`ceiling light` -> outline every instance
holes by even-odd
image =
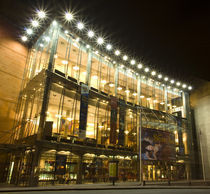
[[[65,30],[64,33],[67,34],[68,34],[68,30]]]
[[[133,96],[137,96],[137,93],[133,93]]]
[[[91,30],[89,30],[88,33],[88,37],[90,38],[94,37],[95,33]]]
[[[161,79],[162,77],[161,73],[160,75],[159,73],[158,78]]]
[[[118,50],[116,50],[115,53],[115,55],[119,56],[120,55],[120,51]]]
[[[121,89],[122,91],[122,87],[121,87],[116,88],[120,91]]]
[[[43,10],[39,10],[37,13],[39,18],[41,19],[45,18],[46,14]]]
[[[133,58],[130,62],[132,66],[133,65],[136,63],[134,59]]]
[[[97,42],[100,46],[101,45],[104,43],[104,39],[101,37],[100,36],[97,40]]]
[[[110,87],[114,87],[114,84],[112,83],[109,84]]]
[[[64,60],[61,62],[65,65],[69,64],[68,63],[68,61]]]
[[[179,82],[177,82],[176,85],[179,86],[182,84]]]
[[[106,84],[106,80],[102,80],[101,83]]]
[[[191,90],[192,90],[192,86],[189,86],[188,89]]]
[[[84,24],[82,22],[78,22],[77,24],[77,28],[80,30],[82,30],[84,28]]]
[[[79,67],[78,66],[74,66],[73,69],[75,70],[79,70]]]
[[[144,98],[143,94],[142,96],[141,94],[140,98]]]
[[[38,27],[39,24],[37,20],[32,20],[32,26],[34,27]]]
[[[98,77],[99,76],[95,75],[91,77],[94,79],[98,79]]]
[[[164,105],[164,102],[160,102],[161,105]]]
[[[148,100],[148,101],[152,99],[150,98],[145,99]]]
[[[67,21],[71,21],[73,19],[73,15],[71,13],[67,12],[65,13],[65,17]]]
[[[123,57],[123,61],[124,59],[126,61],[128,58],[125,54]]]
[[[127,95],[130,91],[128,89],[124,91],[127,93]]]
[[[170,82],[171,84],[175,84],[173,83],[176,81],[172,80]]]
[[[85,47],[89,49],[90,47],[90,45],[85,45],[87,46]]]

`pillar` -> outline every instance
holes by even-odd
[[[78,164],[77,177],[76,184],[82,184],[82,166],[83,168],[82,164],[83,156],[81,153],[78,158]]]

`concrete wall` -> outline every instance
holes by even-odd
[[[192,92],[191,97],[191,104],[194,109],[195,121],[196,128],[199,146],[200,146],[202,163],[203,163],[203,170],[205,174],[205,179],[210,179],[210,82],[203,82],[199,88]]]
[[[18,41],[18,36],[19,32],[17,32],[15,28],[7,21],[0,17],[0,143],[5,143],[9,141],[9,136],[10,136],[14,118],[18,95],[20,90],[24,69],[26,60],[27,52],[28,52],[27,48]]]

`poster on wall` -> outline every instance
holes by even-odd
[[[87,85],[83,84],[81,86],[81,92],[80,109],[80,114],[79,131],[79,138],[80,138],[84,139],[86,136],[86,131],[87,117],[88,107],[89,91],[89,87]]]
[[[124,134],[125,128],[125,115],[126,111],[125,113],[126,110],[125,101],[121,100],[119,100],[119,128],[118,141],[118,145],[122,145],[122,146],[124,145],[125,137],[125,132]]]
[[[162,160],[166,161],[170,160],[174,160],[176,159],[175,144],[175,137],[174,133],[172,133],[165,131],[147,128],[142,128],[141,149],[142,160]]]
[[[113,96],[111,96],[110,99],[111,111],[110,126],[110,144],[116,144],[116,139],[117,133],[116,135],[117,121],[117,98]]]

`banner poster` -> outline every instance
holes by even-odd
[[[109,178],[113,179],[117,179],[118,175],[118,161],[109,161]]]
[[[125,116],[126,112],[125,101],[120,99],[119,102],[119,128],[118,141],[118,145],[122,145],[122,146],[124,145],[125,135],[124,133],[125,129]]]
[[[117,132],[116,134],[117,122],[117,98],[113,96],[111,96],[110,99],[111,111],[110,126],[110,144],[116,144],[116,140]]]
[[[79,131],[79,138],[80,138],[84,139],[86,136],[86,129],[87,119],[88,105],[89,91],[89,87],[87,85],[83,84],[81,86],[81,91],[80,108],[80,114]]]
[[[180,155],[184,155],[184,148],[183,139],[183,135],[181,130],[178,130],[178,135],[179,149],[179,153]],[[178,127],[181,128],[182,126],[182,118],[180,117],[178,117],[177,122]]]
[[[61,155],[57,154],[56,157],[55,170],[55,174],[58,175],[64,175],[66,172],[66,164],[67,156],[65,155]]]
[[[143,160],[161,160],[163,161],[174,160],[176,159],[175,142],[175,137],[174,133],[169,132],[160,130],[146,128],[142,128],[141,148],[142,161]]]

